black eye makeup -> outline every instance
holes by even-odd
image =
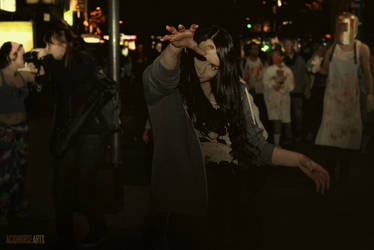
[[[215,64],[210,64],[210,66],[211,70],[216,71],[218,71],[219,70],[219,66],[213,65]]]

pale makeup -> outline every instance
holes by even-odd
[[[210,39],[203,41],[199,44],[200,48],[206,52],[206,58],[210,58],[205,61],[198,60],[195,56],[194,60],[194,64],[197,75],[201,83],[207,82],[211,79],[216,76],[219,70],[220,62],[218,57],[216,48],[214,42]]]

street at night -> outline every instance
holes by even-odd
[[[113,250],[374,250],[374,181],[374,65],[373,0],[246,0],[176,2],[168,0],[149,1],[91,0],[0,0],[0,250],[82,250],[86,249]]]

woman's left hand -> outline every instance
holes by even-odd
[[[321,166],[306,156],[301,154],[299,157],[298,162],[298,167],[309,177],[315,182],[316,187],[316,191],[322,193],[324,195],[325,191],[329,191],[330,183],[330,177],[328,172]]]

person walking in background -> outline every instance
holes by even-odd
[[[294,136],[295,142],[299,142],[302,140],[304,131],[303,130],[303,117],[304,101],[304,97],[310,99],[310,88],[309,81],[306,68],[306,64],[304,58],[295,51],[295,41],[289,39],[284,40],[285,53],[283,62],[291,69],[294,77],[294,88],[291,93],[291,109],[292,123],[294,130]]]
[[[310,98],[306,102],[306,113],[304,117],[304,124],[306,128],[306,141],[314,143],[315,137],[319,128],[321,122],[323,109],[323,101],[326,84],[326,75],[320,73],[320,69],[322,65],[326,51],[326,46],[322,44],[318,44],[317,48],[313,56],[308,60],[307,65],[307,70],[309,74],[310,84],[311,90],[311,94]]]
[[[284,138],[282,138],[283,144],[286,145],[290,144],[292,139],[291,118],[291,106],[290,93],[294,88],[294,80],[292,71],[282,61],[281,51],[275,50],[271,53],[273,64],[266,69],[263,79],[264,87],[264,98],[266,105],[269,120],[273,122],[273,141],[275,145],[279,146],[282,133],[282,126],[285,131]]]
[[[28,127],[25,106],[24,102],[29,93],[28,83],[33,83],[35,78],[35,74],[30,72],[18,71],[25,66],[23,56],[25,52],[22,44],[9,41],[1,45],[0,52],[0,226],[4,226],[8,225],[10,217],[23,219],[27,215],[28,203],[24,195],[24,184],[28,161],[29,146],[28,141]]]
[[[261,121],[263,122],[266,128],[268,128],[267,123],[267,115],[266,108],[264,100],[264,96],[263,73],[263,63],[259,57],[259,53],[260,49],[258,44],[253,42],[249,44],[249,52],[245,62],[243,74],[243,79],[248,85],[250,89],[254,89],[254,101],[258,108],[259,108],[260,116]]]

